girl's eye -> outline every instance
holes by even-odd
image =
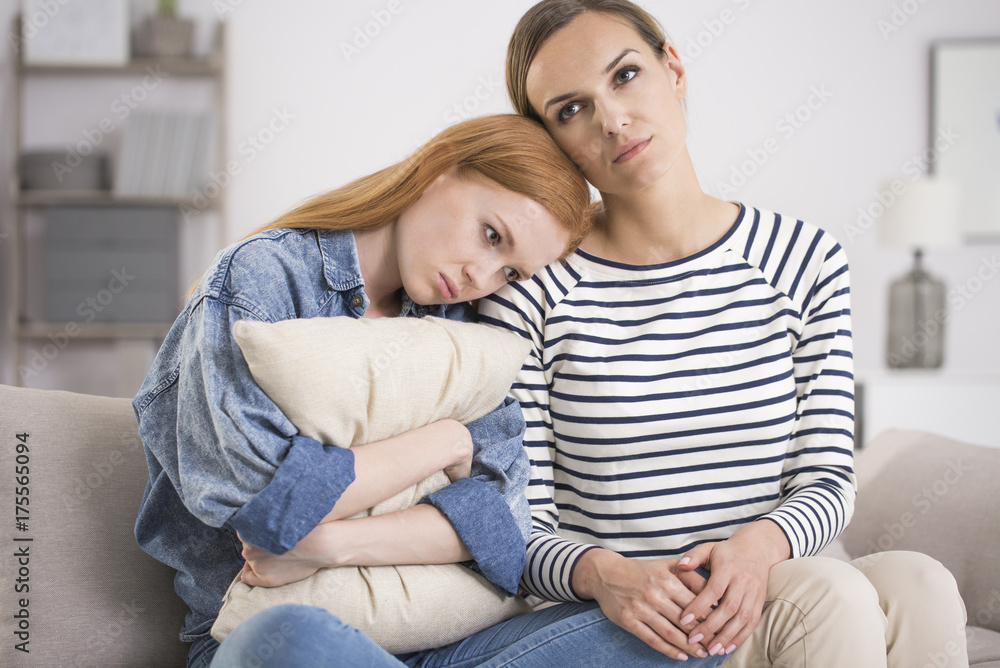
[[[638,68],[633,66],[623,68],[616,73],[614,80],[615,84],[619,85],[626,83],[634,78],[638,73]]]
[[[559,121],[564,121],[579,112],[581,105],[575,102],[572,102],[562,107],[559,111],[557,117]]]
[[[489,225],[484,225],[487,240],[491,246],[497,245],[502,239],[498,232],[493,228]]]
[[[521,280],[520,273],[515,269],[508,267],[504,269],[507,281],[509,282],[513,282]]]

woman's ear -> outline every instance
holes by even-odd
[[[671,80],[677,99],[682,99],[686,96],[687,88],[687,80],[685,67],[681,62],[678,54],[672,44],[665,43],[662,50],[661,62]]]

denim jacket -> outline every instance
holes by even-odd
[[[189,642],[207,633],[221,606],[223,595],[243,564],[239,537],[273,554],[285,553],[320,522],[355,476],[352,450],[304,437],[255,383],[231,333],[234,322],[246,318],[269,322],[295,318],[335,316],[361,317],[368,306],[353,233],[278,229],[256,235],[222,250],[171,329],[133,403],[150,473],[134,530],[140,548],[177,571],[174,587],[190,608],[180,638]],[[474,444],[473,474],[423,499],[444,512],[473,558],[467,564],[507,594],[514,594],[523,568],[530,517],[524,494],[531,469],[521,443],[525,423],[518,403],[509,398],[492,413],[468,425]],[[419,306],[404,296],[403,316],[421,317],[427,315],[464,320],[474,318],[469,304]]]

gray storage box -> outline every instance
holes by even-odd
[[[178,314],[178,255],[179,213],[175,207],[52,207],[46,210],[45,275],[46,319],[51,322],[104,323],[117,322],[139,323],[172,322]]]
[[[102,152],[95,152],[85,156],[77,156],[79,163],[74,163],[70,166],[66,151],[24,153],[20,159],[21,188],[25,190],[70,190],[93,191],[107,190],[110,186],[108,163],[108,156]]]

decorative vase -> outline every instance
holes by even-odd
[[[926,369],[941,368],[943,361],[946,312],[944,282],[930,275],[923,267],[921,260],[922,254],[919,250],[915,252],[915,266],[909,273],[893,282],[890,289],[890,306],[887,357],[888,367],[896,369]]]
[[[155,15],[148,18],[141,24],[137,37],[136,51],[138,55],[162,58],[181,58],[190,57],[194,27],[194,21],[165,15]]]

